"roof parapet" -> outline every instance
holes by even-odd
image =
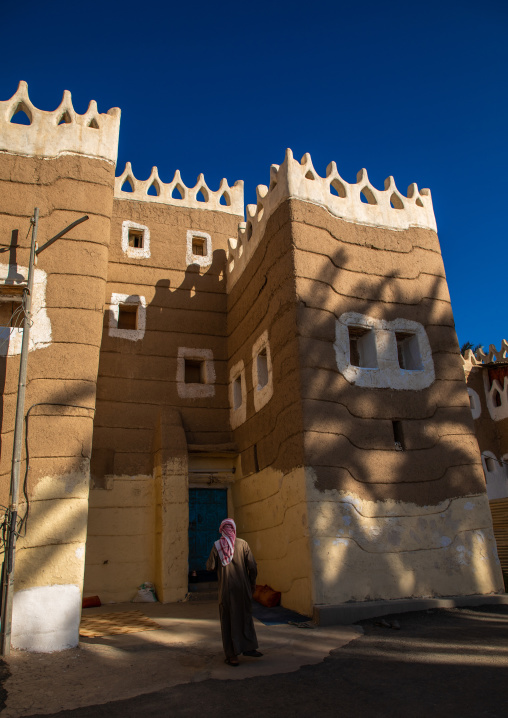
[[[400,230],[415,226],[437,231],[430,189],[419,190],[415,182],[408,187],[407,197],[400,193],[392,176],[386,178],[384,190],[378,190],[371,184],[366,169],[359,170],[356,184],[349,184],[339,175],[335,161],[328,164],[325,177],[319,176],[313,166],[310,154],[306,153],[300,162],[294,159],[292,151],[288,148],[282,166],[272,165],[270,171],[270,186],[260,185],[256,188],[257,201],[256,205],[247,205],[247,223],[240,225],[238,239],[230,240],[228,271],[229,289],[233,287],[264,233],[268,219],[278,206],[287,198],[295,198],[324,207],[333,215],[350,222],[379,227]]]
[[[62,154],[79,154],[106,160],[115,163],[117,156],[120,118],[121,112],[119,108],[112,108],[105,114],[99,114],[95,100],[90,101],[87,111],[82,115],[77,114],[74,110],[70,91],[65,90],[60,104],[56,110],[47,112],[36,108],[29,99],[27,82],[21,81],[15,94],[8,100],[0,102],[0,150],[15,154],[52,158]],[[30,121],[29,126],[11,122],[13,117],[20,110],[24,111]]]
[[[477,351],[476,356],[470,348],[465,353],[463,360],[465,371],[469,372],[473,366],[477,366],[490,363],[501,362],[506,363],[508,360],[508,342],[504,338],[501,343],[501,347],[499,352],[494,344],[490,344],[488,354],[484,352],[482,348]]]
[[[147,180],[137,180],[133,173],[131,163],[127,162],[124,171],[120,176],[115,178],[115,191],[114,195],[116,199],[123,199],[154,202],[195,209],[202,209],[219,211],[244,217],[244,185],[243,180],[236,181],[234,185],[230,187],[226,179],[222,179],[218,190],[214,192],[207,186],[203,174],[199,175],[195,187],[191,188],[186,187],[182,180],[179,169],[176,171],[172,181],[166,184],[160,180],[157,167],[153,167],[150,175]],[[123,191],[122,188],[126,181],[131,187],[133,191]],[[153,185],[156,195],[151,195],[147,193]],[[197,199],[200,193],[204,200]],[[175,197],[176,192],[180,195]]]

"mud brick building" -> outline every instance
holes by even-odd
[[[30,510],[26,535],[18,540],[12,645],[39,650],[60,649],[77,643],[82,593],[99,595],[103,602],[130,600],[141,582],[154,581],[160,601],[180,601],[188,590],[188,571],[200,571],[224,514],[234,516],[240,536],[249,541],[259,564],[259,580],[281,591],[284,606],[319,617],[339,606],[395,599],[501,593],[503,588],[489,508],[429,191],[410,186],[406,197],[389,177],[383,191],[373,187],[363,169],[354,185],[342,180],[334,163],[319,177],[308,154],[299,163],[288,150],[281,166],[271,166],[269,186],[257,187],[257,204],[244,207],[242,181],[211,191],[201,175],[194,189],[184,186],[178,171],[169,185],[161,182],[155,167],[147,181],[136,180],[130,164],[115,178],[120,109],[100,115],[93,101],[84,115],[76,115],[68,92],[53,113],[35,109],[22,82],[13,98],[0,103],[0,229],[3,332],[1,502],[7,505],[21,333],[12,323],[17,301],[13,288],[26,282],[27,236],[34,207],[40,209],[39,244],[85,213],[90,218],[41,254],[37,268],[26,406],[28,459],[27,488]],[[21,110],[31,124],[12,122]]]

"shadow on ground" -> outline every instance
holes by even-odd
[[[53,714],[53,718],[127,718],[144,715],[154,718],[165,716],[194,717],[205,709],[207,718],[223,717],[224,712],[246,718],[268,714],[272,718],[287,716],[361,717],[442,718],[456,716],[463,718],[505,718],[507,711],[506,681],[508,664],[508,606],[491,606],[472,609],[450,609],[389,616],[388,622],[399,621],[400,630],[380,626],[373,620],[361,622],[365,635],[334,652],[320,664],[302,668],[294,673],[231,681],[206,680],[124,700]]]

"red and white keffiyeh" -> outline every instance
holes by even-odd
[[[236,537],[236,526],[234,521],[228,518],[223,521],[222,522],[219,529],[222,535],[221,537],[215,544],[219,557],[223,566],[227,566],[231,561],[233,557]]]

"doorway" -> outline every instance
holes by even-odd
[[[189,573],[191,577],[195,571],[194,577],[206,577],[206,563],[214,542],[219,538],[219,526],[222,520],[227,517],[227,489],[207,488],[190,488],[189,493]]]

